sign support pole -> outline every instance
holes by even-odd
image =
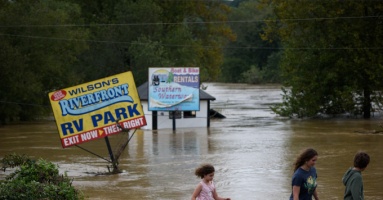
[[[172,117],[173,115],[172,119],[172,123],[173,131],[176,130],[176,113],[175,115],[176,111],[172,111]]]
[[[103,137],[105,138],[105,140],[108,150],[112,165],[113,169],[113,172],[117,172],[119,171],[118,169],[117,162],[114,157],[113,154],[110,143],[108,137],[108,136]]]

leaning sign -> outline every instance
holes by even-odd
[[[64,148],[93,140],[106,137],[120,132],[124,129],[134,129],[147,125],[142,108],[133,77],[132,72],[126,72],[83,84],[49,93],[50,102],[52,107],[63,149]]]
[[[200,111],[199,91],[199,87],[200,83],[199,78],[199,68],[191,67],[181,67],[175,68],[149,68],[148,106],[148,110],[153,111]]]

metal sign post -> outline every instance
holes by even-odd
[[[172,111],[172,117],[173,115],[172,119],[172,123],[173,131],[176,130],[176,111]]]
[[[107,135],[105,138],[104,136],[105,140],[108,150],[111,161],[112,167],[113,167],[113,171],[111,172],[115,173],[118,173],[119,171],[118,167],[118,163],[117,160],[115,160],[112,149],[111,150],[111,146],[109,140]]]

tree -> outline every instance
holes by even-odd
[[[143,83],[147,81],[148,77],[148,68],[151,67],[170,66],[174,66],[171,62],[165,59],[167,56],[163,46],[160,43],[152,41],[149,39],[144,37],[137,39],[139,40],[132,43],[129,48],[131,63],[134,73],[138,76],[135,76],[135,81],[139,83]]]
[[[228,6],[219,1],[200,1],[144,0],[140,1],[126,0],[110,1],[105,5],[105,1],[96,1],[91,4],[90,9],[86,3],[81,3],[83,16],[92,16],[92,12],[96,17],[88,18],[90,24],[95,25],[90,27],[92,34],[92,41],[89,51],[81,55],[84,76],[87,80],[91,80],[109,75],[123,72],[129,70],[134,73],[137,84],[141,84],[147,80],[147,71],[149,67],[170,67],[174,66],[201,67],[201,80],[216,79],[219,75],[223,57],[222,46],[235,37],[225,23],[227,14],[230,10]],[[154,50],[154,52],[143,52],[143,50],[148,51]],[[144,54],[148,56],[143,58]]]
[[[161,35],[158,39],[163,46],[167,56],[165,63],[172,63],[176,66],[183,67],[200,67],[201,80],[204,81],[208,80],[212,81],[217,79],[221,73],[220,68],[223,62],[223,47],[227,42],[235,39],[235,35],[231,31],[230,27],[226,25],[227,17],[230,11],[230,7],[226,5],[223,1],[179,1],[165,0],[163,1],[154,1],[162,10],[160,17],[162,25]]]
[[[148,75],[142,73],[149,66],[140,66],[134,61],[132,57],[136,52],[129,51],[132,45],[137,45],[142,44],[143,48],[146,44],[140,43],[141,38],[147,38],[148,41],[158,41],[162,26],[160,19],[160,15],[162,11],[152,0],[135,1],[129,0],[108,1],[98,0],[89,2],[87,1],[80,1],[67,0],[69,1],[79,3],[82,10],[82,15],[85,19],[85,23],[89,24],[90,38],[89,44],[90,48],[79,56],[81,62],[77,64],[78,73],[83,75],[83,81],[90,81],[112,75],[128,71],[132,71],[136,80],[141,80]],[[152,57],[147,57],[146,60],[150,61]]]
[[[265,20],[273,14],[271,7],[264,6],[256,0],[250,0],[248,1],[237,2],[239,7],[233,8],[229,16],[230,26],[232,30],[237,34],[237,40],[228,44],[225,50],[225,62],[222,67],[222,81],[235,82],[251,81],[250,83],[255,83],[250,80],[255,80],[252,76],[258,77],[256,82],[274,82],[279,80],[269,75],[265,76],[266,74],[275,73],[278,77],[278,70],[276,70],[279,65],[272,65],[273,62],[269,62],[270,55],[279,51],[279,40],[265,40],[261,37],[263,33],[263,27],[266,25]],[[237,61],[233,63],[236,59]]]
[[[0,56],[2,60],[0,64],[0,121],[4,123],[14,120],[32,120],[49,112],[47,93],[51,91],[76,85],[85,82],[128,71],[132,71],[139,85],[147,80],[147,71],[149,67],[201,67],[201,80],[216,80],[220,73],[220,67],[223,61],[223,46],[235,37],[226,23],[230,8],[221,1],[217,1],[129,0],[106,1],[102,0],[89,1],[63,0],[18,0],[14,1],[0,0],[0,20],[3,24],[0,28],[1,45]]]
[[[0,82],[0,118],[2,123],[14,120],[29,120],[34,119],[49,111],[47,93],[52,90],[77,83],[76,74],[72,64],[77,61],[77,55],[87,47],[85,43],[77,41],[87,38],[87,31],[75,26],[60,26],[69,24],[82,23],[79,16],[80,10],[76,5],[52,0],[35,0],[31,1],[23,0],[17,1],[1,1],[0,14],[0,20],[3,24],[0,28],[1,45],[0,56],[2,62],[0,62],[1,77]]]
[[[5,180],[0,180],[0,199],[3,200],[10,200],[8,199],[16,200],[31,199],[29,200],[50,199],[65,200],[70,199],[75,200],[84,198],[81,192],[72,186],[72,180],[66,175],[60,175],[57,165],[43,159],[33,160],[26,155],[12,154],[8,154],[1,160],[2,166],[2,170],[6,170],[8,168],[18,168],[14,172],[7,176]]]
[[[268,26],[265,30],[265,38],[272,39],[276,33],[281,40],[284,51],[280,65],[285,83],[283,103],[273,108],[274,111],[282,115],[304,117],[311,117],[321,114],[328,114],[332,115],[346,113],[358,115],[362,114],[364,118],[370,118],[370,114],[373,110],[372,106],[378,104],[376,94],[383,89],[382,47],[383,41],[382,28],[383,18],[380,17],[383,10],[383,1],[287,1],[267,0],[262,2],[274,7],[276,19],[268,21]]]

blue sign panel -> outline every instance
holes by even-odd
[[[148,107],[149,111],[200,111],[199,92],[199,87],[200,83],[199,78],[199,68],[187,67],[182,67],[178,68],[149,68]]]

